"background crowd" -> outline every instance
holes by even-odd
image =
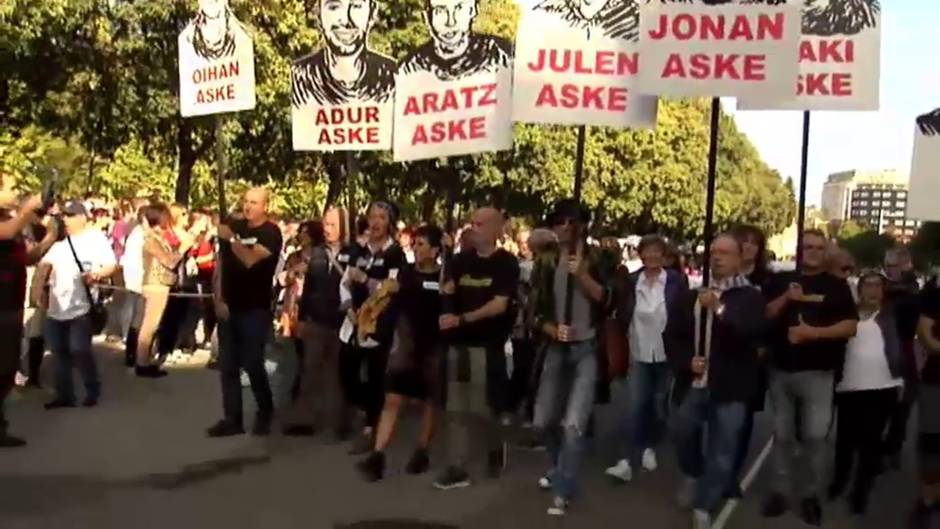
[[[812,526],[822,523],[822,501],[847,495],[853,513],[864,514],[877,474],[897,466],[912,410],[918,409],[924,490],[910,523],[925,524],[940,497],[936,411],[940,397],[937,278],[918,274],[905,247],[891,249],[878,270],[857,270],[850,256],[817,230],[804,233],[800,266],[786,271],[767,254],[765,235],[755,226],[741,226],[714,238],[709,249],[709,280],[703,287],[701,260],[693,252],[657,235],[593,238],[590,213],[571,200],[558,201],[538,226],[523,226],[493,207],[479,208],[453,234],[433,225],[407,226],[395,205],[378,199],[359,215],[334,206],[313,220],[280,219],[269,213],[270,191],[256,187],[245,194],[237,212],[222,219],[215,213],[143,198],[111,204],[93,197],[61,202],[43,212],[39,199],[5,195],[0,277],[4,284],[4,329],[26,341],[8,355],[3,396],[17,378],[28,387],[40,387],[42,360],[47,350],[53,355],[55,397],[45,405],[50,410],[77,406],[72,370],[78,369],[84,388],[82,405],[93,408],[103,396],[91,340],[96,334],[123,348],[126,365],[140,378],[163,378],[168,364],[187,361],[199,349],[212,351],[206,367],[220,370],[224,415],[207,433],[211,438],[244,434],[242,386],[250,386],[256,402],[252,435],[270,435],[276,412],[285,435],[310,436],[329,429],[340,440],[352,440],[350,454],[365,456],[354,465],[367,481],[381,481],[402,407],[420,401],[423,420],[407,471],[416,475],[430,469],[432,441],[439,429],[446,434],[447,454],[434,486],[444,490],[470,486],[473,445],[484,444],[487,474],[497,478],[508,465],[507,428],[519,424],[531,430],[526,445],[547,450],[550,464],[537,484],[553,493],[548,513],[561,516],[581,494],[581,464],[592,435],[594,404],[613,402],[619,419],[619,452],[605,472],[614,481],[632,481],[636,470],[655,471],[663,440],[674,441],[682,475],[677,499],[698,528],[707,528],[724,498],[735,497],[756,414],[770,399],[776,440],[772,494],[764,501],[765,516],[781,516],[797,498],[799,516]],[[830,473],[828,431],[836,416],[835,470]],[[2,446],[23,445],[3,424]]]

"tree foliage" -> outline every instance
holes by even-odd
[[[178,106],[177,36],[197,6],[195,0],[7,0],[0,5],[0,64],[6,73],[0,80],[0,170],[18,174],[26,186],[36,186],[36,167],[52,164],[60,168],[70,193],[93,192],[115,197],[148,192],[202,206],[214,201],[215,117],[181,119]],[[256,110],[223,117],[230,169],[226,192],[232,198],[247,185],[260,183],[275,187],[278,206],[290,215],[310,215],[330,201],[362,206],[370,197],[381,196],[399,202],[407,219],[443,219],[452,203],[464,211],[481,203],[494,203],[519,216],[537,221],[551,201],[570,195],[574,180],[575,127],[516,125],[513,151],[402,164],[392,162],[390,153],[362,153],[356,156],[293,152],[290,139],[289,62],[319,47],[315,0],[232,0],[233,9],[254,36],[258,102]],[[656,131],[628,131],[591,127],[586,146],[584,200],[608,229],[638,233],[657,231],[685,240],[699,238],[703,227],[709,108],[705,100],[663,100]],[[792,184],[767,166],[730,116],[721,114],[717,209],[718,228],[749,221],[774,234],[791,223],[795,209]],[[420,0],[380,2],[371,47],[398,59],[428,37]],[[513,0],[485,0],[476,29],[513,39],[519,12]]]

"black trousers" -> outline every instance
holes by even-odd
[[[906,439],[909,419],[912,411],[913,401],[905,398],[895,403],[890,414],[884,444],[884,454],[891,456],[900,454]]]
[[[385,376],[388,364],[389,352],[389,346],[383,344],[373,348],[364,348],[346,345],[341,349],[339,364],[341,386],[344,398],[348,405],[362,410],[366,415],[366,426],[376,428],[384,405],[385,395]],[[365,367],[365,378],[363,379],[363,367]]]
[[[848,483],[857,456],[858,464],[852,494],[855,498],[867,499],[877,473],[883,452],[883,433],[889,417],[897,401],[898,395],[898,388],[844,392],[836,394],[837,418],[837,434],[835,458],[834,488],[842,490]]]

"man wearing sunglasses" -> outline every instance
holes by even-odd
[[[803,258],[798,272],[782,274],[768,286],[767,295],[768,302],[767,314],[772,326],[771,342],[772,356],[770,379],[770,392],[775,416],[774,479],[772,492],[765,502],[763,512],[766,517],[778,517],[788,510],[788,496],[795,492],[801,500],[801,517],[808,525],[821,525],[822,514],[819,497],[826,484],[827,456],[826,436],[832,417],[833,387],[844,360],[847,340],[856,334],[859,317],[848,283],[826,271],[827,239],[819,230],[807,230],[803,238]],[[798,483],[794,476],[803,474],[797,466],[797,448],[808,460],[807,482]],[[800,411],[802,439],[797,441],[797,406]]]

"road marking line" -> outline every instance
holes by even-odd
[[[742,493],[746,492],[755,479],[765,461],[769,456],[773,447],[774,439],[772,436],[766,444],[745,476],[740,485]],[[712,525],[712,529],[723,529],[726,524],[737,507],[739,503],[739,499],[731,499],[725,505]]]

